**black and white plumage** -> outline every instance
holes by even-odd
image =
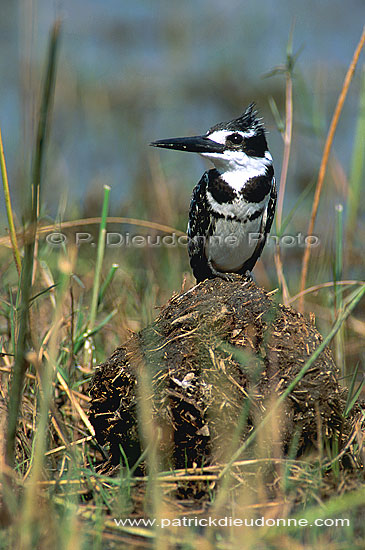
[[[272,158],[268,148],[263,126],[252,103],[241,116],[229,122],[220,123],[214,126],[204,135],[185,138],[174,138],[152,142],[152,146],[195,152],[208,159],[214,164],[215,168],[205,172],[193,192],[189,214],[188,233],[188,249],[192,270],[198,282],[215,277],[230,278],[230,273],[244,274],[251,272],[261,254],[274,218],[276,203],[276,186]]]

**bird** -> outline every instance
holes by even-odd
[[[257,112],[255,103],[251,103],[241,116],[230,121],[219,123],[211,127],[205,134],[197,136],[165,139],[154,141],[149,145],[156,147],[197,153],[212,162],[214,168],[206,171],[193,190],[190,206],[187,233],[188,252],[193,273],[198,283],[216,277],[230,281],[234,280],[236,274],[251,278],[251,273],[262,252],[272,225],[276,209],[277,191],[273,165],[273,159],[268,148],[265,128]]]

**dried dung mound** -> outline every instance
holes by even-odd
[[[222,461],[238,424],[243,421],[237,444],[241,443],[264,414],[273,395],[280,395],[300,371],[323,339],[314,325],[293,309],[276,304],[269,293],[257,287],[253,281],[237,276],[233,283],[218,279],[204,281],[187,292],[173,297],[162,309],[156,321],[117,349],[105,363],[99,366],[93,378],[90,391],[91,398],[90,419],[95,429],[99,443],[109,447],[110,456],[109,463],[119,464],[121,446],[130,464],[135,462],[143,450],[141,434],[146,417],[143,413],[147,405],[162,457],[176,468]],[[278,421],[282,452],[286,453],[295,433],[297,456],[315,445],[319,431],[328,438],[335,436],[339,439],[339,449],[351,429],[342,416],[345,400],[344,392],[338,384],[336,368],[330,350],[325,349],[286,399],[284,409]],[[245,406],[248,412],[244,423],[242,417]]]

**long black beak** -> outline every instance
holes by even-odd
[[[223,145],[203,136],[194,136],[192,137],[174,138],[155,141],[150,144],[151,146],[170,149],[179,150],[190,152],[203,153],[224,153],[224,147]]]

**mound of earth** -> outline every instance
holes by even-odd
[[[99,443],[109,448],[108,466],[119,464],[122,450],[130,465],[136,462],[145,448],[146,437],[157,442],[160,456],[165,465],[181,468],[216,463],[225,459],[228,448],[231,455],[264,416],[276,396],[280,396],[298,374],[323,340],[313,323],[291,308],[275,303],[271,294],[257,287],[253,281],[237,276],[233,282],[217,279],[204,281],[187,292],[173,297],[163,308],[155,321],[116,350],[107,361],[98,367],[91,383],[90,420],[95,429]],[[336,440],[340,450],[348,439],[352,422],[343,416],[346,397],[338,382],[338,373],[329,349],[324,349],[284,401],[284,405],[276,419],[276,434],[280,434],[280,452],[298,456],[316,447],[318,438],[326,436],[327,441]],[[268,435],[268,445],[273,443]]]

